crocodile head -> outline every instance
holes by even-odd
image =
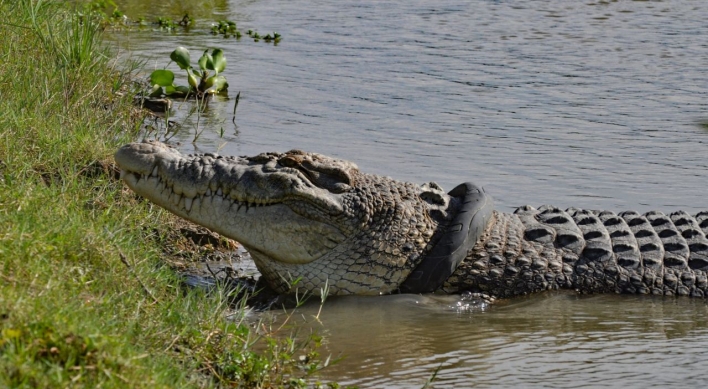
[[[433,183],[420,186],[360,172],[355,164],[323,155],[295,150],[284,153],[265,153],[250,157],[227,157],[214,154],[185,155],[159,142],[144,142],[125,145],[114,155],[123,179],[132,190],[173,213],[238,241],[249,251],[266,281],[278,292],[287,293],[296,288],[318,294],[326,290],[328,294],[381,294],[395,291],[434,243],[441,230],[449,219],[449,210],[456,206],[456,200],[452,199]]]

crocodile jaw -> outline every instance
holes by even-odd
[[[293,292],[293,288],[317,294],[380,294],[395,292],[439,236],[440,226],[447,223],[447,208],[453,203],[441,188],[432,184],[422,186],[359,172],[354,163],[317,154],[295,150],[285,153],[265,153],[249,158],[220,157],[212,154],[185,156],[163,144],[146,142],[127,145],[116,152],[116,161],[123,171],[123,178],[134,191],[177,215],[239,241],[248,249],[263,277],[273,289],[281,293]]]
[[[249,165],[247,159],[224,158],[209,154],[195,158],[186,157],[177,151],[159,143],[133,143],[120,148],[114,157],[121,170],[121,177],[132,190],[177,215],[239,241],[248,249],[254,249],[280,262],[295,264],[309,263],[319,258],[343,241],[345,237],[336,226],[298,214],[293,208],[309,208],[309,212],[335,215],[341,212],[341,206],[333,195],[326,191],[303,184],[293,172],[279,175],[277,171],[263,172],[263,165]]]

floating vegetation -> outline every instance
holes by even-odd
[[[162,30],[171,31],[175,30],[178,26],[177,24],[173,22],[171,18],[168,18],[158,17],[156,22],[155,23],[161,31]]]
[[[235,22],[228,20],[222,20],[212,24],[211,31],[212,35],[222,35],[226,38],[233,36],[240,40],[242,33],[237,28]],[[261,35],[255,30],[250,29],[245,33],[257,42],[261,40],[261,39],[268,43],[272,42],[276,44],[280,41],[282,37],[279,33],[275,32],[265,35]]]
[[[109,27],[116,28],[121,28],[129,25],[130,21],[124,12],[120,11],[114,1],[110,0],[99,0],[84,4],[77,12],[80,19],[88,19],[97,20],[102,29]],[[107,10],[112,7],[112,11]]]
[[[158,26],[159,30],[168,31],[173,31],[179,28],[187,28],[191,26],[195,21],[188,15],[190,14],[185,14],[181,20],[175,23],[171,18],[162,17],[158,17],[155,23]]]
[[[246,34],[251,37],[257,42],[261,39],[268,43],[272,42],[277,44],[281,39],[281,35],[276,32],[271,33],[273,34],[268,34],[264,36],[261,36],[257,31],[249,29]]]
[[[113,0],[96,0],[85,4],[82,10],[79,14],[81,17],[97,19],[103,29],[129,29],[133,27],[142,28],[154,26],[154,31],[167,32],[174,32],[181,29],[186,31],[192,28],[196,24],[194,19],[186,13],[181,19],[176,20],[166,16],[160,16],[150,23],[144,16],[133,20],[120,10]],[[229,20],[221,20],[211,23],[210,28],[211,35],[223,35],[224,38],[234,37],[238,39],[242,38],[242,33],[237,28],[236,22]],[[251,37],[256,42],[263,40],[264,42],[277,44],[283,37],[277,32],[265,35],[260,35],[257,31],[249,29],[247,35]]]
[[[174,84],[175,75],[171,70],[163,69],[159,69],[152,72],[150,76],[150,82],[152,86],[149,96],[154,97],[168,96],[173,97],[186,97],[193,95],[200,97],[206,94],[215,94],[223,92],[227,90],[228,84],[225,77],[219,74],[226,68],[226,61],[222,49],[216,49],[212,50],[211,55],[206,49],[198,61],[199,69],[192,68],[189,50],[183,47],[179,47],[170,54],[170,59],[176,63],[179,67],[187,72],[187,77],[189,86],[177,85]]]
[[[224,35],[225,39],[233,35],[238,39],[242,36],[241,32],[237,30],[235,22],[228,20],[222,20],[212,24],[211,33],[215,35]]]
[[[270,34],[263,36],[263,38],[265,42],[269,42],[273,41],[275,43],[279,42],[281,38],[281,35],[274,31],[272,35]]]

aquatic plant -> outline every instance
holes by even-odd
[[[129,18],[124,12],[120,10],[113,0],[95,0],[88,3],[85,3],[78,13],[83,18],[90,17],[99,21],[102,28],[121,29],[129,29],[133,27],[143,28],[151,24],[156,27],[153,31],[172,32],[180,28],[188,31],[195,23],[194,19],[187,13],[180,20],[175,20],[167,16],[158,16],[153,22],[149,22],[145,17],[140,17],[136,19]],[[210,32],[214,35],[223,35],[225,39],[233,36],[240,40],[242,33],[237,28],[236,22],[229,20],[219,20],[211,24]],[[262,39],[266,42],[278,43],[282,37],[279,33],[275,32],[262,36],[256,31],[248,29],[247,34],[257,42]]]
[[[171,31],[177,28],[178,24],[175,23],[171,18],[163,17],[158,17],[155,23],[158,27],[158,29],[163,30]]]
[[[179,28],[187,29],[194,24],[194,19],[187,13],[180,19],[176,21],[169,17],[160,16],[152,23],[148,22],[145,17],[141,17],[134,20],[130,18],[122,11],[121,11],[113,0],[95,0],[84,4],[78,8],[77,13],[81,18],[90,18],[99,22],[102,29],[130,28],[135,26],[144,27],[151,24],[157,26],[156,31],[160,31],[171,32]]]
[[[273,41],[273,42],[277,43],[281,39],[281,35],[274,31],[272,35],[270,34],[263,36],[264,41],[269,42]]]
[[[83,19],[86,18],[92,18],[98,21],[102,28],[125,26],[129,24],[128,18],[123,11],[120,10],[113,0],[95,0],[85,4],[77,10],[77,16]],[[107,10],[112,7],[112,12]]]
[[[247,35],[248,35],[251,37],[256,41],[257,41],[261,38],[257,31],[255,31],[250,29],[247,31]]]
[[[188,13],[183,16],[181,20],[175,23],[171,18],[165,17],[158,17],[155,23],[158,27],[159,30],[168,31],[173,31],[179,27],[187,28],[193,24],[194,22],[193,18],[190,17]]]
[[[199,70],[192,67],[189,51],[183,47],[179,47],[170,54],[170,59],[176,63],[181,69],[186,71],[189,86],[174,85],[175,75],[171,70],[165,69],[159,69],[152,72],[150,76],[150,82],[152,86],[150,93],[150,97],[158,97],[164,95],[178,97],[186,97],[193,94],[199,97],[205,94],[216,94],[227,90],[228,84],[225,77],[219,74],[226,68],[226,59],[221,49],[213,49],[210,55],[208,48],[204,52],[198,61]]]
[[[272,32],[274,33],[263,36],[261,36],[257,31],[249,29],[247,33],[247,35],[248,35],[253,38],[256,42],[262,39],[266,42],[271,42],[278,43],[281,39],[281,35],[276,32]]]
[[[223,34],[227,39],[230,35],[234,35],[237,39],[241,37],[241,32],[237,30],[235,22],[228,20],[222,20],[215,23],[212,23],[211,32],[214,35]]]

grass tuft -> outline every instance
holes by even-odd
[[[112,154],[120,145],[133,140],[143,116],[131,106],[130,70],[120,70],[102,45],[99,24],[76,15],[59,3],[41,0],[0,1],[0,35],[0,140],[0,387],[147,388],[204,387],[304,387],[313,383],[311,377],[323,364],[317,358],[317,338],[274,337],[270,331],[255,332],[242,317],[244,313],[229,306],[229,294],[223,288],[214,293],[186,289],[162,258],[165,252],[158,243],[174,232],[174,217],[127,191],[112,171]]]

